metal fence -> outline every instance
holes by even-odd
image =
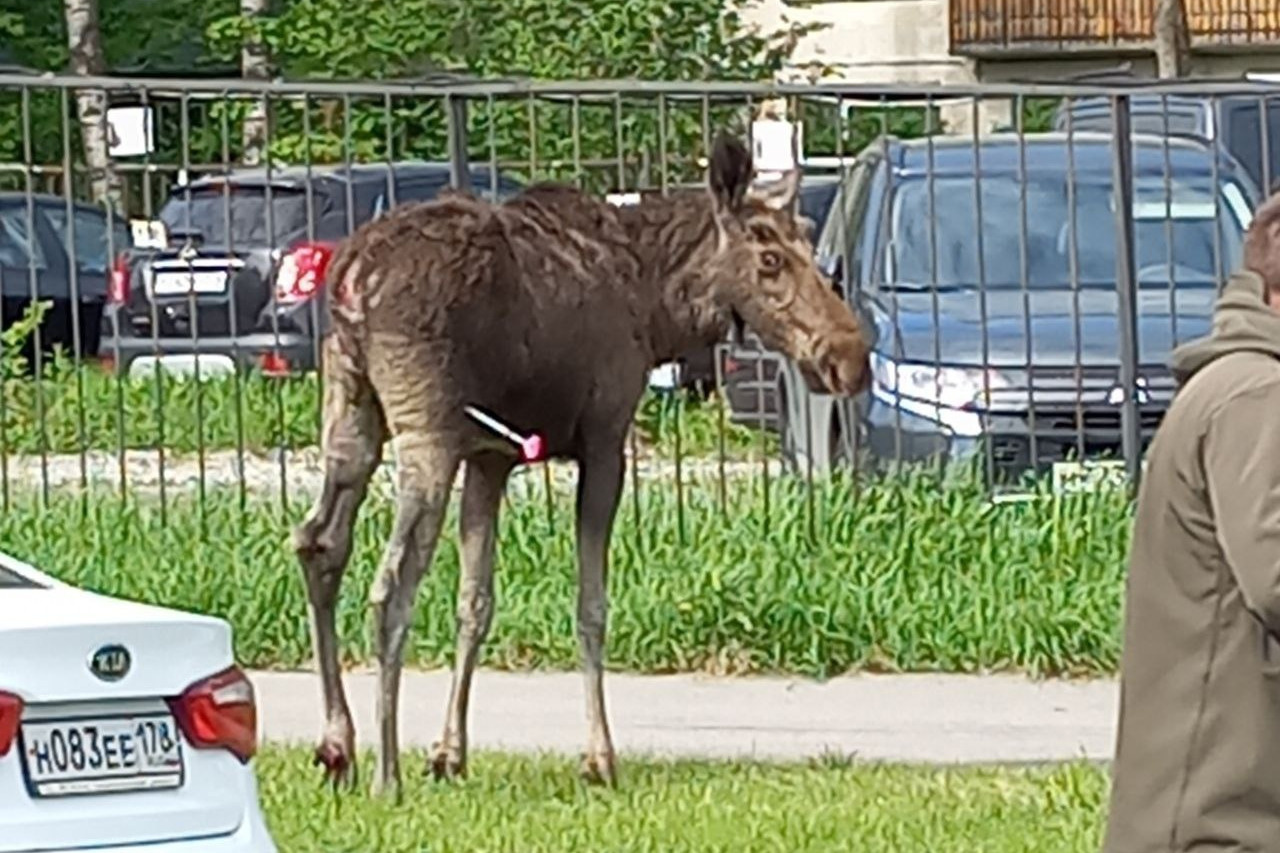
[[[431,197],[449,184],[501,199],[535,179],[567,180],[596,193],[662,192],[702,181],[710,139],[722,126],[746,135],[763,102],[784,97],[789,118],[802,126],[806,213],[816,220],[815,253],[874,340],[872,389],[852,401],[809,392],[788,360],[748,339],[686,354],[677,388],[656,381],[638,414],[630,445],[631,508],[639,521],[645,501],[670,507],[682,538],[694,512],[732,512],[742,499],[767,519],[795,499],[816,532],[834,486],[917,469],[934,476],[965,467],[991,491],[1025,491],[1029,476],[1051,477],[1059,488],[1096,469],[1082,463],[1110,458],[1132,482],[1174,390],[1167,359],[1173,346],[1207,332],[1215,292],[1239,263],[1243,230],[1276,169],[1277,94],[1260,84],[915,87],[624,82],[266,83],[0,75],[0,335],[5,340],[0,401],[0,506],[25,500],[154,501],[161,515],[230,500],[246,513],[270,505],[295,516],[320,484],[317,318],[324,285],[308,278],[308,246],[337,239],[394,205]],[[152,143],[94,170],[82,143],[96,113],[78,101],[88,86],[111,105],[149,109]],[[543,465],[517,476],[512,493],[555,503],[571,472]],[[244,166],[244,123],[265,109],[258,165]],[[1000,128],[982,126],[992,113],[1005,115]]]

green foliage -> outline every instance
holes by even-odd
[[[29,304],[21,319],[0,331],[0,384],[0,388],[7,394],[7,382],[19,379],[29,366],[23,352],[24,345],[31,339],[52,304],[49,300]]]
[[[98,450],[163,448],[178,453],[239,449],[258,454],[279,447],[295,449],[318,444],[321,382],[314,373],[286,379],[269,378],[257,373],[202,378],[201,382],[160,372],[148,377],[121,378],[64,358],[43,365],[40,382],[22,372],[17,348],[38,319],[5,330],[6,356],[0,364],[9,372],[0,401],[0,454],[65,453]],[[719,453],[722,420],[726,456],[739,456],[762,448],[758,432],[721,418],[722,400],[697,401],[682,393],[670,401],[651,393],[643,399],[636,420],[638,439],[666,457],[674,453],[678,440],[683,454],[708,456]]]
[[[609,665],[635,671],[785,672],[827,677],[854,669],[967,671],[1016,669],[1039,674],[1114,673],[1120,647],[1121,596],[1131,517],[1130,498],[1120,490],[994,506],[972,482],[903,477],[861,484],[817,481],[811,498],[804,480],[770,478],[766,503],[762,478],[734,480],[723,505],[714,476],[687,483],[680,501],[673,488],[642,480],[636,504],[629,478],[611,547]],[[311,658],[303,584],[285,534],[308,507],[300,495],[283,512],[279,499],[251,494],[243,510],[236,489],[170,492],[163,514],[157,500],[138,496],[123,504],[118,494],[56,492],[42,508],[37,497],[15,489],[0,519],[0,548],[91,589],[226,617],[234,625],[239,659],[252,666],[304,666]],[[578,665],[578,648],[572,621],[576,591],[572,489],[560,486],[549,508],[536,478],[531,489],[513,487],[501,518],[496,618],[481,659],[489,667],[568,669]],[[367,502],[355,532],[354,554],[339,603],[338,622],[344,659],[370,661],[366,594],[392,522],[394,500],[380,489]],[[458,561],[455,500],[433,571],[424,585],[406,655],[413,665],[443,665],[453,658]]]
[[[625,758],[617,791],[591,790],[574,782],[575,760],[559,756],[528,757],[479,751],[471,759],[468,780],[438,785],[414,771],[424,760],[420,752],[406,756],[404,802],[372,798],[362,786],[335,803],[332,792],[317,783],[309,749],[271,747],[257,759],[256,765],[267,822],[280,848],[294,853],[515,851],[530,853],[595,850],[617,853],[724,853],[743,850],[773,850],[800,853],[1028,853],[1092,853],[1100,848],[1108,787],[1107,769],[1080,761],[1045,767],[922,768],[848,762],[833,767],[799,763],[664,761]],[[373,768],[371,752],[362,752],[362,767]]]
[[[624,3],[594,3],[581,0],[366,0],[284,0],[272,15],[253,22],[240,18],[235,0],[162,0],[104,0],[100,2],[108,67],[119,73],[163,71],[177,76],[208,68],[235,69],[244,39],[262,39],[281,75],[295,79],[391,79],[449,69],[487,78],[697,80],[770,81],[783,66],[799,36],[815,27],[792,24],[772,34],[748,28],[741,12],[751,0],[630,0]],[[537,101],[518,96],[472,100],[468,122],[469,155],[476,161],[495,160],[516,178],[575,180],[593,191],[700,181],[708,136],[722,126],[744,131],[753,106],[745,99],[671,99],[625,94],[605,97]],[[275,164],[446,157],[446,116],[441,100],[427,97],[273,98],[269,152]],[[179,168],[239,161],[242,120],[252,106],[244,97],[155,99],[157,149],[151,176],[127,175],[125,193],[130,215],[143,215],[160,203]],[[72,159],[80,161],[77,124],[58,92],[33,89],[25,103],[17,92],[0,93],[0,161],[21,162],[28,153],[35,163],[61,164],[63,135],[70,134]],[[921,110],[875,106],[858,109],[850,121],[840,121],[833,103],[813,103],[804,107],[808,148],[821,153],[854,153],[883,129],[909,136],[938,125]],[[18,59],[34,68],[61,69],[66,65],[65,33],[57,4],[25,4],[18,0],[0,0],[0,17],[18,32]],[[56,176],[38,178],[36,189],[60,191]],[[0,175],[0,185],[19,187],[20,175]],[[31,119],[31,134],[22,132],[24,109]],[[78,177],[74,192],[85,192]]]

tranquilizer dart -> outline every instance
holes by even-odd
[[[468,405],[464,407],[465,412],[476,421],[490,430],[515,444],[519,448],[522,461],[527,462],[534,462],[540,459],[544,451],[544,443],[542,437],[535,433],[525,436],[505,425],[492,416],[472,406]]]

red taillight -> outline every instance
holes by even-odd
[[[110,303],[120,305],[126,304],[130,296],[129,269],[126,255],[122,253],[117,256],[112,267],[109,279],[107,298]]]
[[[23,708],[23,701],[18,696],[0,691],[0,758],[6,756],[16,739],[18,731]]]
[[[323,284],[326,271],[335,247],[327,243],[302,243],[289,251],[282,257],[277,275],[275,292],[277,304],[289,304],[304,301],[314,296]]]
[[[252,684],[240,669],[234,667],[191,686],[178,698],[169,703],[186,738],[195,748],[224,748],[231,752],[243,763],[247,763],[257,749],[256,702]]]
[[[259,359],[260,367],[262,374],[273,377],[287,377],[291,370],[289,361],[284,357],[277,353],[271,352],[262,353]]]

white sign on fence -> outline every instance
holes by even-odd
[[[106,117],[109,155],[114,158],[133,157],[154,153],[153,109],[148,106],[135,105],[111,107],[107,109]]]

